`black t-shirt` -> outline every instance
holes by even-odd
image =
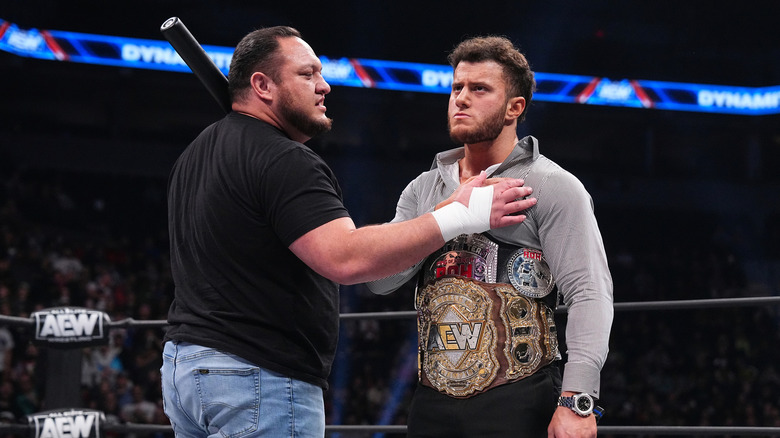
[[[332,220],[348,216],[336,178],[324,161],[305,145],[290,139],[280,130],[262,121],[234,112],[204,130],[179,157],[169,177],[168,208],[172,273],[176,288],[168,319],[171,326],[165,338],[185,341],[235,354],[262,367],[327,388],[327,383],[337,343],[338,329],[338,285],[314,272],[287,248],[302,235]]]

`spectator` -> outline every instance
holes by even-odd
[[[40,396],[36,388],[30,373],[23,371],[16,376],[16,385],[17,383],[15,402],[15,407],[21,416],[30,415],[39,411],[40,407]]]
[[[13,352],[15,347],[14,338],[11,332],[5,324],[0,327],[0,381],[4,381],[8,380],[8,375],[12,369],[13,359]]]
[[[14,385],[10,380],[3,380],[0,384],[0,417],[1,417],[8,422],[14,422],[19,417],[21,413],[16,404],[16,397]]]
[[[615,333],[631,332],[631,336],[613,336],[604,382],[606,416],[602,425],[635,425],[740,426],[780,427],[780,408],[777,399],[780,383],[777,347],[780,343],[780,314],[775,306],[677,311],[616,312]],[[11,310],[6,315],[28,317],[30,312],[59,303],[55,272],[46,255],[67,249],[82,265],[81,281],[69,282],[64,302],[77,306],[87,306],[85,280],[98,280],[98,273],[109,269],[105,249],[119,239],[105,237],[104,232],[82,235],[57,223],[39,227],[51,219],[32,215],[17,198],[32,197],[30,183],[20,178],[11,190],[0,184],[0,282],[9,287]],[[746,276],[740,256],[714,235],[688,241],[673,242],[677,249],[672,270],[664,253],[676,234],[651,246],[636,243],[642,236],[624,232],[605,236],[606,244],[620,243],[620,250],[611,251],[616,293],[620,302],[668,299],[730,298],[754,295],[755,271]],[[402,364],[402,343],[408,333],[416,331],[413,320],[347,321],[343,326],[343,350],[340,345],[334,376],[342,372],[347,376],[342,387],[336,384],[325,394],[330,424],[376,424],[385,409],[395,413],[386,416],[392,424],[405,424],[411,385],[399,391],[395,386],[404,384],[395,371]],[[110,256],[119,266],[111,279],[117,281],[135,274],[139,280],[131,287],[138,298],[126,300],[109,311],[114,322],[129,315],[138,320],[164,320],[171,291],[169,266],[163,237],[137,238],[138,249],[125,248],[133,263],[124,263],[121,256]],[[45,370],[39,366],[39,348],[31,344],[31,330],[9,326],[14,342],[4,379],[0,379],[0,422],[18,422],[28,411],[41,411],[42,393],[33,383],[41,382]],[[408,310],[415,285],[407,285],[402,292],[381,298],[355,287],[354,300],[344,300],[350,312]],[[84,393],[86,406],[104,411],[108,419],[122,420],[112,398],[120,392],[98,372]],[[159,389],[159,371],[149,364],[138,366],[129,353],[120,355],[121,372],[116,371],[116,386],[127,376],[138,376],[141,388]],[[130,328],[122,351],[140,351],[158,349],[154,339],[162,336],[162,328]],[[159,392],[146,390],[142,395],[159,412]],[[694,276],[711,280],[687,291]],[[778,294],[775,286],[769,284],[768,295]],[[117,404],[133,404],[122,396]],[[94,348],[83,350],[90,359]],[[602,214],[609,218],[609,212],[601,207]],[[718,343],[718,334],[728,334]],[[151,422],[161,421],[153,414]],[[621,212],[616,220],[625,220]],[[731,412],[729,419],[722,412]]]
[[[153,423],[157,414],[157,405],[154,403],[144,399],[144,389],[138,385],[134,385],[132,391],[133,397],[133,401],[122,407],[120,411],[120,417],[124,422],[137,423]]]

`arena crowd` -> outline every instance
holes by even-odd
[[[0,307],[2,315],[27,317],[36,310],[61,306],[83,307],[107,312],[113,320],[164,320],[173,290],[167,254],[164,181],[134,177],[64,174],[3,169],[0,190]],[[670,308],[662,310],[616,312],[609,358],[602,375],[602,404],[607,412],[602,425],[780,426],[780,372],[777,361],[780,332],[777,306],[754,306],[693,310]],[[649,243],[620,226],[620,211],[599,213],[613,277],[616,302],[729,298],[777,293],[770,288],[758,290],[745,273],[735,239],[718,224],[683,238],[672,234]],[[413,317],[394,320],[357,319],[342,322],[341,339],[326,401],[329,424],[405,424],[406,412],[416,378],[416,329]],[[105,412],[108,422],[168,424],[162,409],[159,378],[162,328],[112,329],[109,345],[82,349],[81,406]],[[45,350],[32,344],[29,330],[0,325],[0,422],[19,423],[45,407]],[[390,296],[374,296],[361,286],[343,287],[342,312],[363,312],[412,310],[413,285],[408,285]],[[565,314],[558,315],[560,326],[565,325]],[[712,222],[702,212],[701,223]]]

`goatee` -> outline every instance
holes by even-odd
[[[289,122],[292,126],[305,135],[311,138],[330,131],[332,124],[332,119],[328,118],[322,119],[315,119],[294,106],[288,96],[284,95],[281,100],[280,111],[281,116]]]
[[[462,144],[473,144],[482,142],[495,140],[500,134],[504,127],[505,116],[503,108],[499,108],[498,110],[488,117],[486,117],[485,121],[472,129],[468,130],[463,129],[459,131],[453,131],[452,123],[452,119],[448,117],[448,128],[450,137],[455,143]]]

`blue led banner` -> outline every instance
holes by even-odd
[[[541,101],[711,113],[750,115],[780,114],[780,86],[756,88],[609,78],[536,72],[537,88],[534,98]],[[21,29],[13,23],[0,19],[0,49],[24,57],[123,67],[182,72],[191,71],[167,41],[97,35],[53,30]],[[449,94],[452,78],[452,68],[446,65],[439,65],[352,58],[329,58],[322,55],[323,75],[331,85],[405,91]],[[234,48],[204,45],[204,49],[223,73],[227,73]]]
[[[0,20],[0,49],[21,56],[43,59],[123,67],[186,72],[190,72],[189,68],[167,41],[128,38],[59,31],[38,30],[36,29],[22,30],[14,24]],[[232,48],[202,45],[204,49],[223,72],[227,73],[233,50]]]

